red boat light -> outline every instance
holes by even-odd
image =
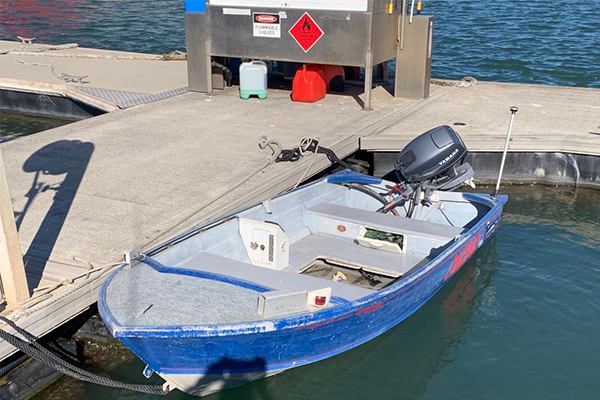
[[[316,296],[315,299],[315,303],[314,301],[315,306],[323,306],[325,305],[327,301],[327,297],[325,296]]]

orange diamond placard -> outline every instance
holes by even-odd
[[[302,16],[292,27],[289,31],[290,34],[296,41],[306,54],[314,45],[324,34],[322,30],[308,13],[306,11]]]

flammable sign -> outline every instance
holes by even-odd
[[[322,30],[308,13],[306,11],[302,16],[292,27],[289,31],[290,34],[296,41],[306,54],[314,45],[324,34]]]
[[[253,15],[253,36],[256,37],[281,38],[281,23],[279,14],[270,13],[255,12]]]

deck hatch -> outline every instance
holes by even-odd
[[[367,289],[378,290],[385,288],[395,281],[397,277],[391,276],[366,268],[324,258],[319,258],[301,272],[301,274],[336,282],[343,284],[356,286]]]
[[[406,254],[406,235],[400,233],[381,230],[364,226],[360,226],[360,235],[357,239],[357,241],[361,246],[401,254]]]

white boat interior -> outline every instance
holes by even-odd
[[[365,297],[394,283],[424,266],[480,220],[489,210],[489,206],[466,200],[460,192],[434,192],[427,204],[420,204],[409,219],[405,207],[396,208],[398,215],[376,212],[383,205],[371,196],[346,185],[330,183],[323,180],[264,202],[206,228],[193,231],[152,254],[150,258],[165,268],[158,268],[149,261],[121,269],[107,287],[107,306],[121,326],[169,326],[231,324],[280,318],[298,314],[315,312]],[[385,196],[389,195],[384,182],[369,188]]]

